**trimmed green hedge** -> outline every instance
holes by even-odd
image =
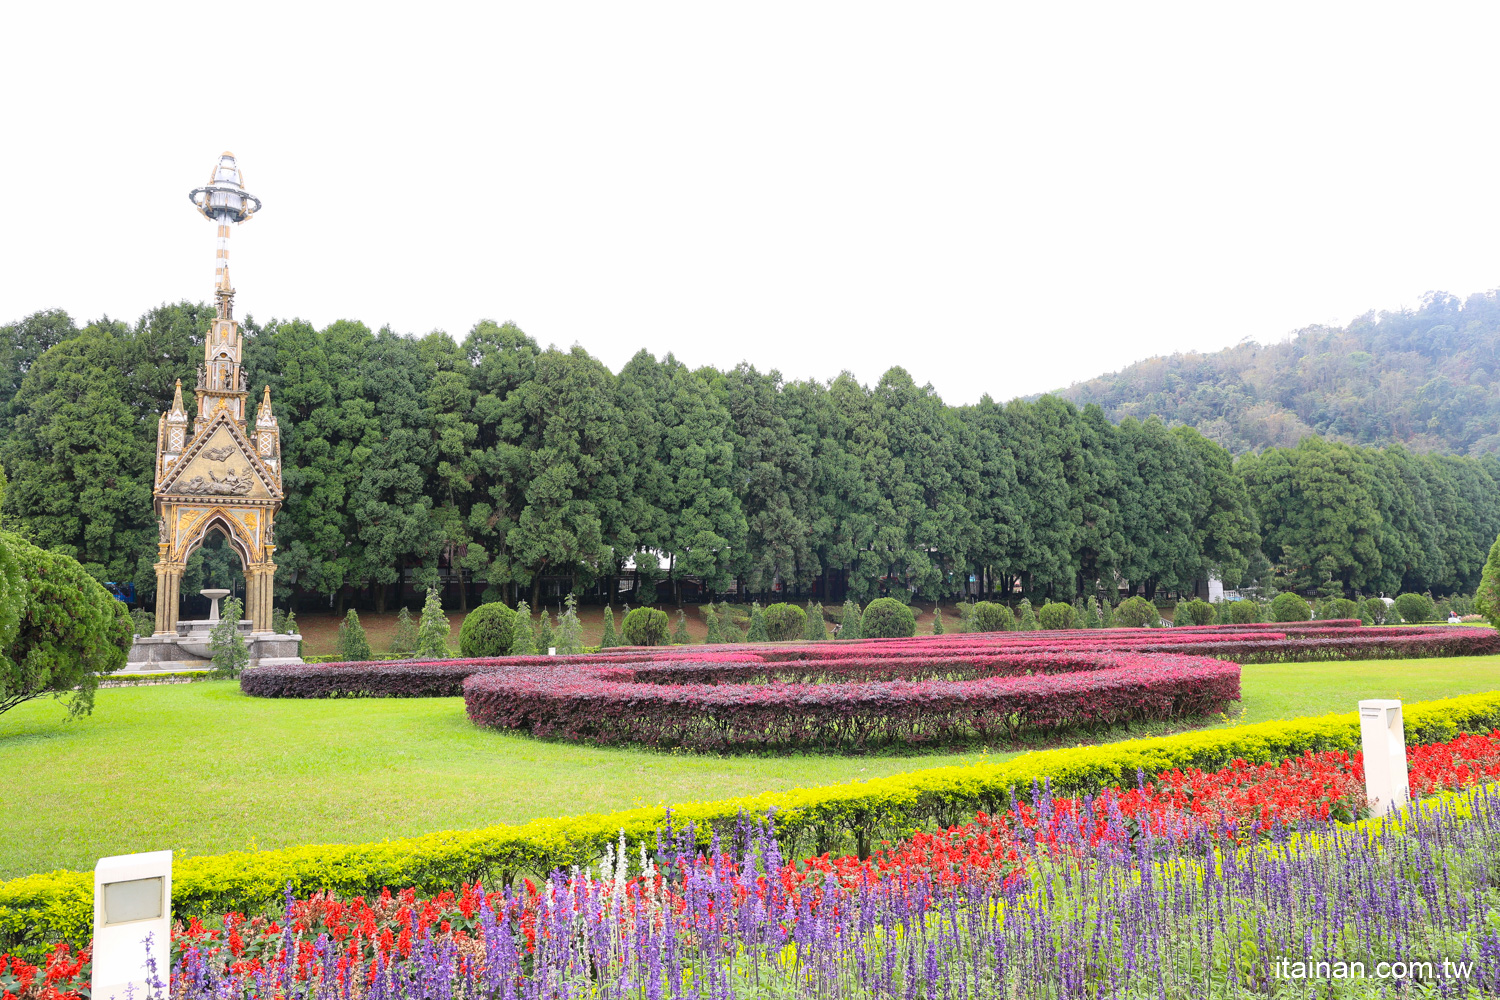
[[[929,769],[868,781],[672,807],[671,820],[678,828],[692,821],[705,843],[716,831],[731,832],[742,814],[763,815],[772,811],[787,857],[833,850],[866,853],[880,840],[965,821],[977,810],[998,812],[1048,778],[1058,794],[1081,794],[1113,785],[1134,785],[1139,771],[1151,775],[1176,767],[1221,768],[1237,757],[1257,764],[1330,749],[1357,750],[1361,738],[1356,712],[1033,753],[1003,763]],[[173,874],[173,913],[184,917],[259,910],[280,900],[288,882],[299,896],[323,889],[350,897],[410,886],[429,894],[478,878],[505,880],[521,872],[542,873],[559,866],[590,864],[623,832],[631,843],[655,844],[655,832],[666,818],[662,808],[640,808],[608,814],[555,819],[355,845],[317,845],[176,859]],[[0,950],[37,957],[58,939],[83,945],[92,931],[92,873],[60,871],[0,883]],[[1500,728],[1500,691],[1405,706],[1407,744],[1420,745]]]

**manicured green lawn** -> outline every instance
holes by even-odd
[[[354,842],[660,803],[673,803],[840,782],[976,760],[977,752],[925,756],[716,758],[558,745],[477,729],[467,722],[460,699],[332,701],[261,700],[244,697],[231,682],[101,690],[93,716],[65,723],[61,706],[49,700],[29,703],[0,716],[0,775],[4,775],[7,807],[0,811],[0,879],[57,868],[90,869],[99,856],[171,848],[185,855],[311,843]],[[1360,697],[1396,697],[1416,701],[1500,688],[1500,656],[1244,667],[1243,720],[1251,722],[1352,710]]]

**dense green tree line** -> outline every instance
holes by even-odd
[[[1060,391],[1080,406],[1097,402],[1110,418],[1159,416],[1170,424],[1189,424],[1235,452],[1293,445],[1310,433],[1361,445],[1403,444],[1414,450],[1476,455],[1500,451],[1500,290],[1459,299],[1441,292],[1428,295],[1420,308],[1364,314],[1344,327],[1309,327],[1284,342],[1265,345],[1248,342],[1214,353],[1186,353],[1152,358]]]
[[[836,578],[855,599],[949,597],[965,590],[1065,599],[1120,580],[1147,597],[1217,574],[1230,585],[1279,574],[1278,585],[1308,590],[1471,592],[1500,522],[1500,463],[1331,444],[1317,439],[1233,461],[1228,452],[1193,429],[1127,418],[1113,425],[1097,405],[1081,409],[1059,397],[952,407],[897,367],[869,387],[844,374],[829,381],[788,381],[745,364],[725,372],[640,352],[616,375],[581,349],[543,348],[512,324],[479,323],[461,342],[438,332],[417,339],[343,320],[320,330],[300,321],[245,322],[252,399],[269,383],[282,429],[288,503],[278,523],[278,587],[386,608],[406,575],[427,583],[452,566],[486,599],[536,599],[541,578],[562,578],[580,592],[613,582],[631,561],[643,580],[635,603],[678,597],[685,577],[708,588],[805,593]],[[174,379],[194,372],[210,310],[185,303],[157,308],[132,325],[104,319],[79,330],[62,312],[41,313],[0,329],[0,456],[10,476],[6,520],[41,545],[73,555],[98,579],[134,581],[142,598],[150,596],[155,543],[149,486],[157,413],[169,404]]]

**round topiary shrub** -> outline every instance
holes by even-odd
[[[632,646],[649,646],[664,645],[668,643],[670,628],[669,618],[664,611],[644,607],[631,610],[624,618],[622,625],[622,631],[626,644]]]
[[[516,612],[500,602],[482,604],[466,615],[460,627],[459,642],[461,655],[465,657],[487,657],[508,655],[513,642],[516,617]]]
[[[1376,597],[1370,597],[1363,602],[1364,618],[1368,619],[1372,624],[1377,625],[1383,624],[1387,617],[1387,606],[1382,598]]]
[[[1283,592],[1271,601],[1271,621],[1281,623],[1310,621],[1311,616],[1311,608],[1307,601],[1299,595],[1291,592]]]
[[[1157,626],[1160,622],[1159,614],[1154,604],[1138,595],[1123,600],[1115,610],[1114,619],[1114,626],[1136,628]]]
[[[1361,617],[1359,604],[1353,600],[1346,598],[1336,598],[1330,604],[1331,619],[1357,619]]]
[[[1228,606],[1228,619],[1231,624],[1249,624],[1261,622],[1261,608],[1254,600],[1243,599],[1232,602]]]
[[[1174,612],[1173,624],[1177,626],[1195,625],[1194,626],[1215,624],[1217,617],[1217,612],[1213,605],[1198,599],[1193,599],[1179,602]]]
[[[1049,602],[1041,607],[1037,612],[1037,620],[1042,629],[1051,630],[1063,630],[1073,628],[1076,615],[1074,609],[1071,605],[1060,602]]]
[[[1434,617],[1435,607],[1433,600],[1424,594],[1412,593],[1404,593],[1395,598],[1395,606],[1405,623],[1419,623],[1431,621]]]
[[[892,598],[887,597],[872,601],[864,610],[861,625],[863,638],[910,637],[915,634],[915,616],[909,607]]]
[[[806,627],[807,615],[803,609],[795,605],[787,603],[776,603],[767,607],[764,612],[768,636],[771,641],[783,641],[801,638]]]
[[[1014,630],[1016,626],[1015,617],[1007,606],[995,602],[983,601],[975,604],[969,613],[968,622],[971,630],[975,632],[994,632]]]

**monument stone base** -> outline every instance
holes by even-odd
[[[219,623],[215,620],[179,621],[175,634],[159,634],[135,637],[123,672],[176,671],[211,669],[210,630]],[[301,634],[288,635],[269,632],[252,632],[252,620],[243,619],[238,622],[238,630],[245,640],[249,653],[249,667],[300,664],[304,662],[298,652]]]

